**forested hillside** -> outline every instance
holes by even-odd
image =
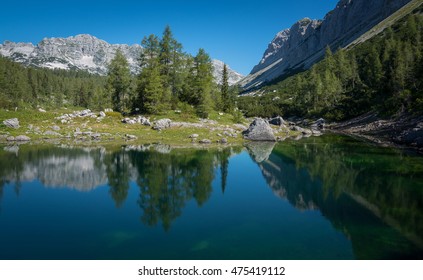
[[[392,116],[406,112],[411,113],[421,113],[423,109],[423,21],[422,8],[420,8],[377,36],[353,48],[336,50],[333,54],[330,48],[326,49],[325,59],[315,65],[309,70],[298,74],[278,83],[263,88],[254,96],[245,96],[238,99],[238,106],[249,116],[262,116],[269,117],[277,115],[316,117],[323,117],[333,120],[340,120],[354,117],[366,112],[373,110],[387,116]]]
[[[51,107],[69,106],[92,107],[99,108],[109,106],[110,102],[104,88],[106,79],[100,76],[92,75],[82,71],[53,70],[38,68],[27,68],[18,63],[9,60],[0,56],[0,108],[13,109],[17,107],[21,109],[28,108],[34,108],[38,106]]]

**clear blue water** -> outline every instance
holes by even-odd
[[[343,136],[326,135],[322,137],[285,142],[274,145],[269,143],[253,143],[245,147],[213,148],[208,150],[174,149],[162,145],[92,148],[24,145],[18,147],[0,147],[0,259],[423,259],[423,157],[394,149],[378,147]]]

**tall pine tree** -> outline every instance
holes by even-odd
[[[228,76],[228,71],[227,66],[228,65],[224,64],[222,75],[221,93],[222,105],[222,110],[226,113],[228,113],[232,111],[234,107],[234,101],[231,96],[229,91]]]
[[[210,111],[211,113],[212,106],[211,93],[213,80],[211,59],[204,49],[200,48],[197,54],[194,59],[194,70],[195,74],[194,79],[194,85],[193,89],[195,95],[197,115],[203,118],[208,118]]]
[[[130,108],[130,94],[131,76],[128,62],[120,49],[119,48],[116,52],[115,56],[110,63],[108,71],[107,88],[111,94],[112,100],[112,105],[114,110],[120,112],[127,112]]]
[[[149,37],[145,37],[142,41],[143,50],[141,55],[140,64],[142,69],[138,81],[138,100],[136,104],[141,110],[141,112],[149,114],[156,114],[168,104],[161,103],[164,98],[163,81],[161,75],[161,67],[159,58],[160,48],[158,36],[150,35]]]
[[[169,26],[166,26],[165,30],[164,30],[162,39],[160,40],[160,44],[159,62],[161,66],[161,73],[163,81],[163,102],[167,102],[171,101],[171,103],[174,107],[178,103],[180,94],[182,90],[182,76],[181,72],[183,55],[182,50],[182,45],[174,38],[171,30]]]

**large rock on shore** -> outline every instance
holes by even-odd
[[[256,118],[250,125],[248,129],[242,132],[244,138],[249,140],[256,141],[271,141],[275,142],[276,140],[275,135],[274,137],[273,131],[269,124],[266,120],[260,118]]]
[[[20,127],[19,122],[17,118],[11,118],[13,119],[8,119],[3,121],[3,124],[10,128],[18,129]]]
[[[278,126],[282,126],[286,123],[285,122],[282,117],[278,116],[269,120],[269,124],[270,124]]]
[[[311,124],[311,128],[314,129],[324,129],[325,124],[325,120],[322,118],[321,118],[317,120]]]
[[[153,129],[156,130],[160,130],[168,128],[171,126],[171,122],[173,122],[169,119],[161,119],[154,122]]]

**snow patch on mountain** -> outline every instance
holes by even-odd
[[[138,74],[140,70],[138,59],[142,50],[142,46],[135,44],[130,46],[125,44],[110,44],[105,41],[88,34],[82,34],[65,38],[45,38],[36,45],[29,43],[18,43],[7,41],[0,45],[0,54],[24,65],[54,69],[75,70],[82,70],[87,71],[93,74],[106,75],[108,66],[110,62],[114,57],[117,50],[120,49],[127,59],[130,69],[133,74]],[[217,60],[212,60],[213,68],[213,75],[217,83],[221,82],[224,62]],[[244,76],[232,70],[228,67],[229,84],[232,85],[242,79]]]

